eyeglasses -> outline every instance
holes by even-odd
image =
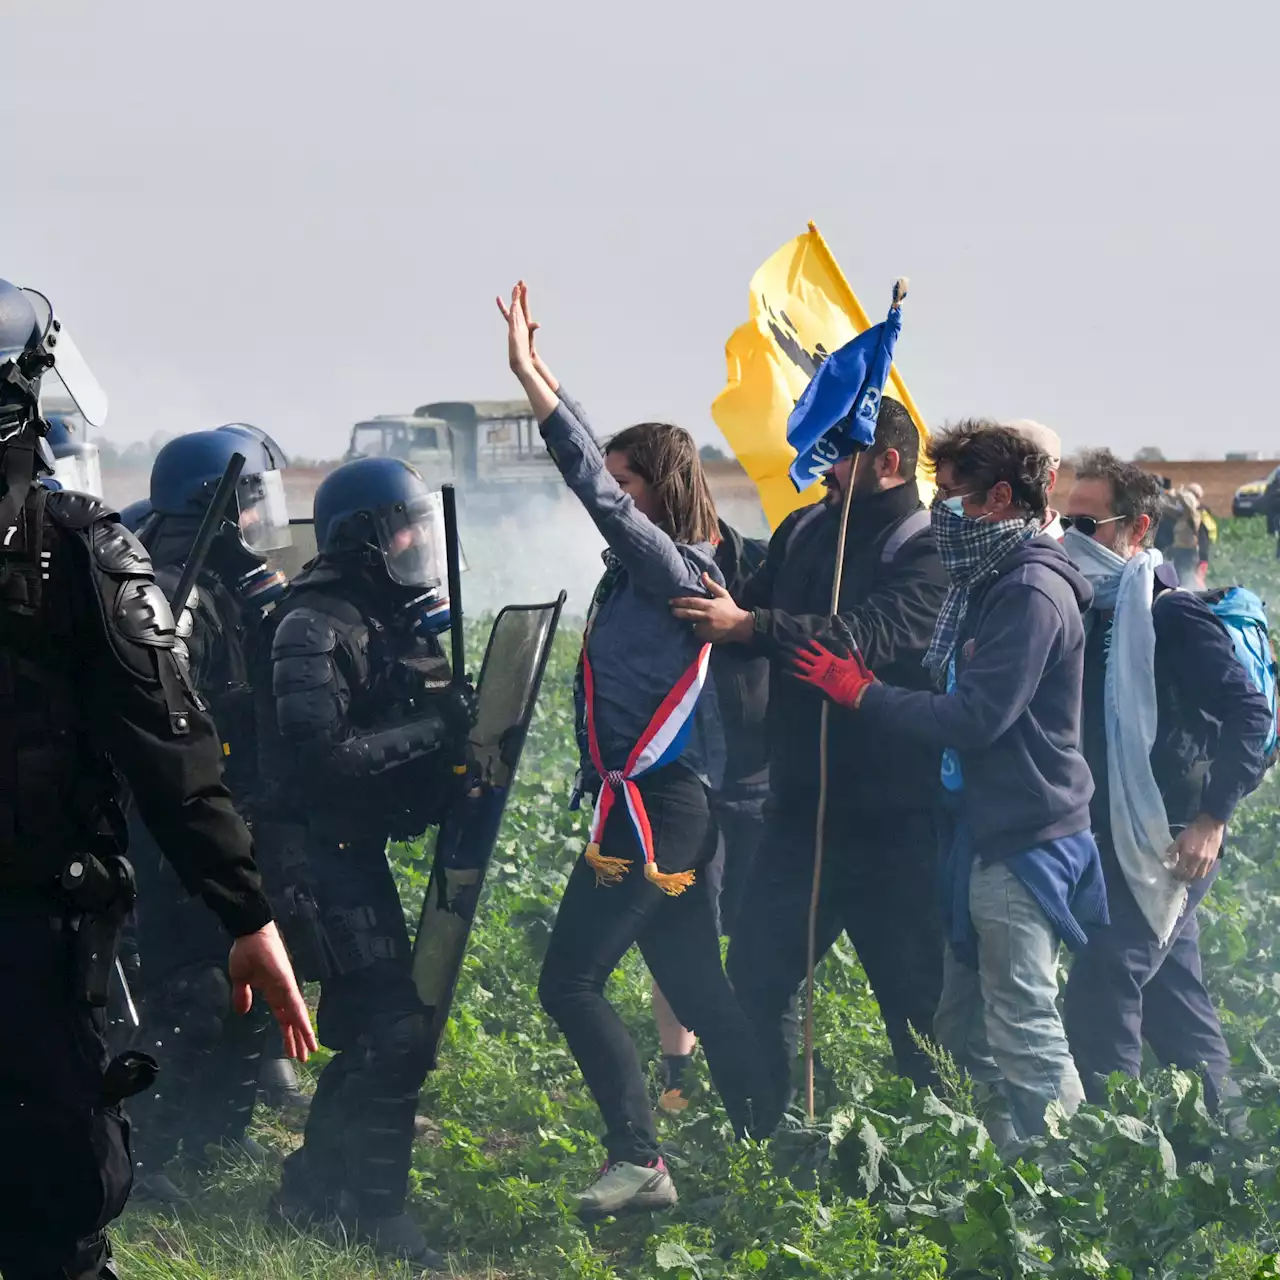
[[[1100,520],[1090,516],[1082,515],[1075,516],[1063,514],[1060,518],[1064,530],[1074,528],[1084,535],[1092,538],[1101,526],[1123,520],[1126,517],[1120,516],[1112,517]]]

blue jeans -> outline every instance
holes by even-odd
[[[934,1023],[935,1038],[975,1080],[995,1088],[1000,1103],[988,1126],[995,1144],[1003,1150],[1043,1131],[1045,1108],[1056,1099],[1071,1114],[1085,1095],[1057,1008],[1059,939],[1044,912],[1004,862],[986,864],[974,859],[969,890],[969,908],[978,939],[978,970],[963,965],[948,945],[944,960],[943,992]]]

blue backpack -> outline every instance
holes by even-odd
[[[1271,731],[1264,747],[1268,765],[1275,762],[1280,741],[1278,730],[1280,711],[1277,683],[1277,663],[1269,632],[1265,603],[1253,592],[1239,585],[1196,593],[1228,630],[1237,656],[1256,688],[1266,697],[1271,713]]]

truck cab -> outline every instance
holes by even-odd
[[[370,456],[393,456],[413,464],[432,488],[444,483],[456,483],[461,496],[500,493],[518,486],[525,495],[531,487],[558,496],[561,481],[539,435],[536,418],[527,399],[466,402],[431,402],[406,415],[381,415],[355,424],[344,461]]]

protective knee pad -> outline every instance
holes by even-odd
[[[429,1022],[425,1011],[399,1014],[380,1020],[358,1039],[363,1052],[362,1074],[396,1088],[416,1092],[425,1078],[430,1066]]]

